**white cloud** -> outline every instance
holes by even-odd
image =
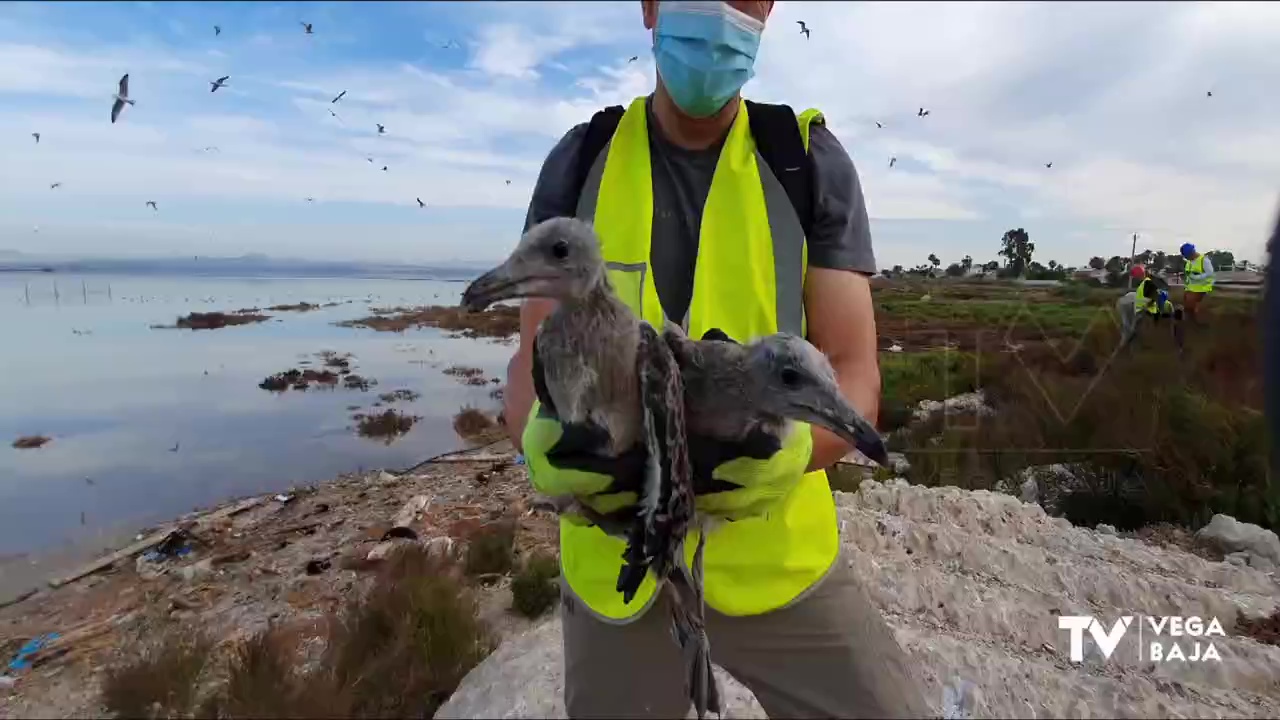
[[[973,246],[977,226],[1025,225],[1045,255],[1078,264],[1134,230],[1155,242],[1187,239],[1258,258],[1280,187],[1280,136],[1273,123],[1280,110],[1280,17],[1276,5],[1236,3],[777,3],[747,95],[825,111],[829,125],[857,164],[873,223],[922,221],[926,238],[876,244],[881,265],[916,262],[904,254],[929,246],[945,258],[993,254],[988,246]],[[63,222],[47,183],[62,179],[59,201],[83,208],[157,198],[195,243],[217,225],[196,213],[199,203],[273,205],[270,230],[241,229],[273,248],[283,227],[310,227],[300,197],[320,197],[329,208],[352,202],[398,212],[418,198],[461,215],[431,220],[493,257],[512,240],[490,216],[521,217],[542,158],[559,136],[600,108],[650,92],[655,70],[635,3],[477,3],[462,7],[476,19],[472,36],[455,35],[461,49],[439,50],[446,29],[424,29],[425,47],[396,60],[314,61],[301,53],[321,37],[246,35],[240,46],[169,48],[0,43],[0,209],[22,232]],[[139,103],[115,126],[104,121],[114,80],[129,69]],[[413,220],[387,232],[386,248],[411,249]],[[229,72],[232,84],[211,98],[205,81]],[[338,244],[345,238],[342,220],[332,219],[338,230],[307,229]],[[807,40],[794,24],[802,18],[813,30]],[[221,147],[218,155],[194,152],[207,144]],[[38,148],[28,137],[36,129],[45,134]]]

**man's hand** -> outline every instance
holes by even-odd
[[[866,276],[856,272],[810,267],[806,277],[804,296],[809,341],[826,354],[836,372],[837,380],[843,395],[863,416],[874,421],[878,416],[881,381],[878,364],[875,318],[869,281]],[[807,471],[829,468],[853,449],[847,442],[824,428],[812,427],[812,452]]]

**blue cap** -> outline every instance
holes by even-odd
[[[1190,243],[1183,243],[1180,248],[1180,253],[1183,257],[1187,257],[1195,253],[1195,246]]]

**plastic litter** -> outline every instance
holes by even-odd
[[[942,717],[947,720],[967,720],[973,717],[975,684],[954,675],[950,682],[943,687]]]
[[[283,504],[287,504],[289,502],[293,499],[293,495],[282,494],[278,494],[274,496],[275,500]]]
[[[525,458],[522,453],[516,455],[515,460],[515,465],[525,465]]]
[[[13,672],[29,669],[31,665],[29,658],[52,641],[59,637],[59,633],[50,633],[42,636],[38,636],[27,641],[19,650],[16,656],[7,666],[8,671]]]

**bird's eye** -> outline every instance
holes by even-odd
[[[569,245],[567,241],[563,240],[557,240],[552,246],[551,250],[553,257],[559,260],[563,260],[567,258],[569,254]]]
[[[800,375],[798,371],[791,367],[784,367],[780,373],[780,379],[784,386],[793,387],[799,383],[800,379]]]

